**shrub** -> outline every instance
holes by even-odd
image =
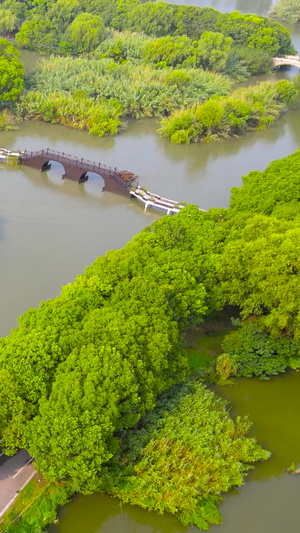
[[[245,324],[236,331],[229,333],[225,338],[223,342],[223,348],[225,353],[218,358],[217,363],[217,369],[221,377],[225,377],[223,369],[225,361],[228,375],[244,376],[246,377],[257,376],[264,379],[271,375],[276,375],[284,371],[289,365],[299,357],[299,342],[289,338],[271,336],[266,333],[254,322],[250,322]]]

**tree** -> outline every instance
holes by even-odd
[[[18,46],[22,48],[35,49],[37,50],[50,52],[58,48],[59,38],[58,33],[50,20],[40,15],[36,15],[23,23],[19,31],[16,35],[16,41]]]
[[[243,177],[243,187],[233,189],[230,204],[230,219],[237,220],[241,217],[251,217],[257,214],[262,214],[268,216],[274,216],[277,218],[291,220],[298,219],[300,215],[300,149],[293,154],[280,160],[274,161],[263,172],[255,171],[251,171],[247,176]]]
[[[150,40],[143,45],[142,52],[142,56],[145,61],[149,63],[158,63],[162,62],[166,65],[175,66],[182,63],[189,58],[189,63],[192,67],[193,60],[190,56],[194,56],[194,63],[196,63],[195,48],[191,40],[186,37],[175,37],[167,36],[154,40]]]
[[[48,12],[48,16],[51,21],[56,28],[59,33],[63,34],[69,25],[75,18],[78,13],[81,9],[81,7],[77,0],[57,0],[56,2]]]
[[[24,70],[22,64],[19,60],[19,53],[14,46],[11,45],[10,42],[0,37],[0,103],[7,103],[15,101],[23,90]]]
[[[4,368],[0,369],[0,403],[1,407],[0,414],[0,436],[2,443],[2,447],[5,446],[6,452],[10,454],[16,453],[17,449],[25,447],[25,425],[30,414],[28,411],[28,406],[21,396],[19,388],[9,371]]]
[[[241,227],[243,223],[241,217],[237,223],[240,227],[238,231],[233,231],[231,238],[225,248],[217,270],[217,276],[221,283],[221,288],[228,303],[240,306],[242,317],[247,318],[253,315],[259,318],[259,322],[267,332],[273,335],[283,334],[300,339],[299,283],[300,229],[299,224],[260,215],[256,215],[245,222],[243,230]]]
[[[129,11],[127,14],[124,25],[120,28],[113,23],[114,27],[118,29],[129,29],[132,31],[142,32],[148,35],[160,37],[173,34],[175,30],[174,21],[174,11],[175,7],[164,2],[146,2],[148,3],[138,5]],[[131,2],[135,0],[130,0]]]
[[[276,19],[282,20],[291,24],[297,23],[300,19],[300,0],[279,0],[275,5],[272,12],[271,12],[270,16]]]
[[[4,34],[10,32],[14,30],[16,25],[16,17],[14,13],[8,9],[0,9],[0,34]]]
[[[97,479],[103,463],[107,461],[116,450],[116,442],[113,435],[119,412],[118,404],[127,396],[134,393],[132,370],[122,360],[120,354],[105,348],[100,351],[91,346],[82,349],[79,353],[74,352],[58,373],[49,399],[43,397],[40,404],[40,413],[31,423],[28,428],[27,435],[30,453],[36,458],[37,464],[47,478],[53,480],[72,479],[75,491],[80,489],[84,492],[90,492],[97,489]]]
[[[261,28],[253,35],[248,38],[248,46],[255,48],[259,50],[262,50],[272,56],[275,56],[278,52],[280,48],[275,29],[269,28]]]
[[[231,37],[226,37],[220,33],[204,32],[201,37],[200,41],[198,43],[197,52],[198,58],[199,63],[205,68],[212,70],[219,71],[224,70],[231,45],[232,41]]]
[[[102,40],[104,35],[104,25],[100,16],[87,13],[82,13],[76,17],[67,29],[66,34],[77,53],[90,52],[98,46]]]
[[[29,6],[27,4],[17,0],[3,0],[5,1],[1,3],[1,8],[7,10],[9,10],[14,16],[15,14],[17,27],[23,22],[28,15],[29,10]]]

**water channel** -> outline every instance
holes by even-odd
[[[38,305],[40,301],[57,295],[63,285],[69,282],[97,257],[110,249],[122,247],[132,236],[160,216],[149,211],[145,214],[135,202],[101,191],[102,182],[95,175],[85,184],[78,186],[72,182],[61,180],[62,168],[55,163],[50,172],[42,174],[32,169],[0,166],[1,193],[0,200],[0,250],[1,272],[0,335],[7,335],[16,324],[16,318],[29,307]],[[204,209],[228,205],[231,187],[242,185],[241,177],[253,169],[264,169],[272,160],[286,156],[300,147],[300,98],[288,113],[267,130],[221,143],[175,146],[167,140],[160,140],[156,133],[157,124],[156,120],[143,120],[131,123],[125,133],[119,136],[100,139],[83,132],[40,122],[23,123],[18,131],[0,133],[0,146],[9,148],[36,149],[47,147],[134,171],[140,175],[140,184],[146,184],[150,190],[177,200],[196,203]],[[223,525],[215,528],[216,533],[300,533],[299,496],[300,476],[289,475],[285,470],[291,463],[300,461],[299,394],[300,372],[265,382],[254,380],[241,380],[235,387],[223,388],[217,392],[231,400],[233,414],[248,414],[253,422],[253,433],[273,455],[268,462],[257,466],[247,479],[246,485],[227,497],[221,508],[224,519]],[[58,524],[50,528],[51,533],[186,533],[185,529],[171,516],[161,517],[127,505],[121,508],[117,499],[95,494],[89,497],[78,496],[62,510]],[[185,4],[208,5],[226,11],[237,9],[243,12],[254,12],[264,15],[270,10],[272,2],[268,0],[197,0],[186,0]],[[287,69],[275,75],[276,79],[295,75],[295,70]],[[293,30],[295,46],[300,48],[300,32]],[[23,59],[32,63],[36,59],[28,54]],[[199,531],[191,527],[191,533]]]

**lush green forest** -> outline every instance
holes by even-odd
[[[300,0],[279,0],[275,5],[271,14],[273,18],[288,22],[288,23],[293,24],[299,22],[300,18]]]
[[[24,70],[22,64],[19,59],[19,53],[14,46],[13,47],[9,41],[0,37],[0,131],[12,129],[15,122],[15,118],[8,106],[14,104],[22,92],[24,84]]]
[[[19,320],[19,327],[0,341],[0,396],[1,400],[0,427],[2,444],[9,454],[21,447],[29,450],[46,479],[57,482],[66,481],[76,490],[86,493],[103,490],[149,509],[174,512],[184,524],[197,524],[204,528],[221,520],[215,506],[221,494],[234,485],[240,485],[250,463],[268,456],[247,436],[248,422],[241,420],[231,421],[223,403],[205,388],[203,381],[255,375],[265,379],[286,369],[300,367],[299,352],[300,323],[299,296],[299,231],[300,151],[284,159],[274,162],[263,172],[254,171],[244,178],[243,188],[233,189],[230,209],[213,209],[206,213],[191,205],[173,217],[165,217],[140,233],[121,250],[112,251],[101,257],[72,283],[64,287],[60,297],[42,303],[38,309],[29,309]],[[223,351],[208,370],[191,374],[185,344],[186,331],[209,318],[230,303],[241,313],[235,330],[225,337]],[[175,477],[181,478],[175,495],[171,490]],[[162,481],[161,476],[164,453],[168,455]],[[189,377],[191,382],[185,386],[177,386]]]
[[[177,36],[185,36],[197,42],[206,31],[220,33],[225,37],[232,39],[235,45],[257,49],[262,48],[270,54],[282,54],[292,51],[291,39],[288,31],[279,24],[270,19],[251,15],[242,15],[238,12],[224,14],[213,9],[181,5],[170,5],[164,2],[146,2],[142,3],[138,0],[97,0],[77,2],[64,0],[40,1],[28,0],[24,2],[5,0],[1,2],[2,14],[2,32],[18,30],[16,38],[19,45],[29,48],[50,51],[60,50],[64,53],[81,53],[93,51],[107,36],[109,27],[119,31],[128,30],[145,34],[154,37]]]
[[[86,130],[95,135],[113,135],[125,129],[127,118],[157,117],[163,119],[161,133],[177,143],[228,137],[245,133],[248,129],[268,127],[292,99],[293,87],[287,88],[285,96],[275,87],[269,91],[262,84],[254,97],[240,90],[234,99],[211,102],[202,110],[203,102],[212,98],[228,95],[233,82],[244,80],[252,75],[270,72],[273,66],[272,56],[295,53],[288,30],[273,20],[253,15],[242,15],[238,12],[224,14],[210,8],[168,4],[164,2],[141,2],[137,0],[96,0],[80,3],[76,0],[32,1],[5,0],[0,7],[0,33],[15,35],[17,46],[58,56],[42,61],[26,82],[26,88],[14,109],[19,119],[40,119]],[[7,115],[3,121],[3,129],[7,124]]]

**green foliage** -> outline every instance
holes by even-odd
[[[95,48],[101,41],[103,37],[103,28],[99,29],[96,19],[100,17],[106,27],[111,27],[120,31],[128,30],[145,34],[156,38],[169,36],[174,37],[183,36],[194,41],[201,40],[205,33],[222,34],[222,36],[211,38],[206,44],[212,50],[213,60],[217,71],[224,60],[224,44],[227,38],[231,38],[236,45],[258,49],[262,49],[271,54],[276,53],[285,54],[294,52],[289,32],[280,24],[269,19],[252,15],[242,15],[237,11],[227,14],[221,13],[213,9],[182,5],[170,5],[165,2],[141,2],[137,0],[87,0],[66,2],[66,0],[42,0],[37,2],[30,2],[26,3],[25,9],[12,7],[13,13],[20,17],[21,22],[25,19],[18,35],[18,40],[21,46],[34,48],[40,50],[46,50],[47,44],[49,50],[58,51],[62,48],[66,54],[66,47],[62,44],[70,41],[70,30],[73,35],[72,39],[76,44],[75,48],[68,49],[68,53],[84,53]],[[5,9],[10,9],[9,1],[22,5],[18,0],[4,0]],[[54,23],[58,30],[55,35],[48,24]],[[202,49],[208,61],[211,59],[205,46]],[[79,40],[83,37],[87,38],[88,44]],[[45,29],[48,25],[48,40]],[[192,64],[192,53],[190,63]]]
[[[300,338],[299,300],[299,285],[298,281],[299,263],[299,223],[286,221],[260,215],[253,216],[250,212],[243,216],[237,215],[236,219],[230,220],[233,226],[230,238],[222,256],[217,274],[221,284],[221,289],[228,303],[239,305],[244,318],[254,315],[260,317],[260,323],[266,331],[278,337],[281,333]]]
[[[269,453],[265,451],[251,439],[245,437],[250,425],[248,421],[239,417],[235,421],[229,418],[225,401],[218,398],[200,382],[190,382],[167,392],[159,399],[158,406],[141,420],[137,428],[125,432],[120,443],[120,451],[104,470],[103,477],[103,489],[127,502],[161,513],[170,512],[176,515],[185,526],[195,525],[202,529],[209,529],[209,524],[218,524],[222,521],[215,504],[221,499],[221,493],[227,492],[231,487],[243,485],[243,476],[251,467],[249,463],[268,458]]]
[[[251,75],[255,75],[267,73],[271,71],[273,67],[273,61],[269,53],[264,50],[266,49],[260,49],[248,47],[235,47],[233,52],[237,57],[245,66],[247,70]],[[230,75],[227,67],[226,72]],[[233,73],[234,75],[234,68]]]
[[[243,178],[243,187],[239,188],[233,188],[231,196],[230,207],[230,215],[233,219],[243,215],[252,216],[260,213],[269,216],[291,220],[299,217],[300,213],[300,150],[285,158],[272,162],[263,172],[253,171]]]
[[[224,76],[197,69],[174,70],[170,68],[156,69],[148,65],[130,63],[120,64],[108,59],[53,58],[41,62],[33,81],[34,91],[27,93],[21,101],[22,116],[41,118],[87,129],[96,134],[115,133],[120,122],[116,123],[116,116],[122,115],[137,118],[165,115],[182,105],[183,100],[190,103],[204,100],[214,94],[227,94],[231,85],[230,80]],[[107,121],[109,127],[104,127]],[[97,117],[90,119],[91,115]]]
[[[27,93],[21,99],[18,106],[20,114],[26,119],[32,119],[43,120],[54,123],[58,123],[75,128],[88,130],[92,135],[103,136],[117,133],[121,123],[120,118],[121,108],[117,101],[109,100],[96,101],[90,98],[79,95],[72,96],[68,94],[60,92],[46,94],[36,91]]]
[[[280,24],[274,22],[267,18],[263,18],[256,15],[241,15],[238,11],[234,11],[225,15],[223,20],[219,26],[219,31],[224,35],[232,38],[235,45],[244,46],[249,46],[255,48],[262,48],[272,54],[277,54],[282,55],[296,52],[291,43],[289,31]]]
[[[13,45],[8,41],[6,39],[0,38],[0,104],[16,101],[23,88],[24,70],[22,64],[19,60],[19,53]]]
[[[59,33],[64,33],[68,27],[74,20],[80,10],[80,3],[76,0],[57,0],[52,6],[49,10],[48,14],[49,18]],[[83,35],[84,38],[84,32]]]
[[[11,10],[2,8],[1,10],[0,8],[0,34],[5,34],[5,33],[13,31],[15,28],[17,20],[16,16]]]
[[[80,13],[73,21],[67,29],[66,33],[66,37],[70,42],[73,49],[78,53],[84,53],[93,51],[103,39],[104,33],[104,25],[100,15],[93,15],[89,13]]]
[[[152,43],[152,39],[143,34],[127,32],[119,33],[121,32],[113,32],[111,36],[102,42],[95,52],[95,57],[106,58],[110,58],[115,61],[122,62],[128,59],[133,60],[140,60],[142,57],[142,51],[145,44],[149,42]]]
[[[4,2],[1,2],[1,9],[6,10],[7,10],[15,16],[15,26],[19,27],[28,15],[28,7],[29,6],[24,3],[17,0],[4,0]]]
[[[20,494],[21,504],[20,513],[22,513],[21,517],[17,520],[9,525],[5,530],[6,533],[42,533],[45,527],[56,519],[58,507],[66,504],[73,492],[73,487],[69,484],[50,484],[43,481],[38,482],[34,478],[30,483]],[[32,488],[34,491],[32,495]]]
[[[123,11],[123,17],[112,20],[112,25],[119,30],[128,29],[132,31],[142,32],[148,35],[159,37],[170,35],[185,35],[194,40],[199,40],[202,34],[207,31],[212,32],[220,32],[223,36],[231,38],[235,45],[244,46],[250,45],[255,48],[264,47],[271,53],[277,53],[282,54],[295,52],[291,42],[289,31],[280,24],[265,18],[254,15],[243,15],[236,11],[226,14],[222,14],[211,8],[199,8],[194,6],[170,5],[164,2],[148,2],[140,4],[134,1],[128,3],[129,7]]]
[[[202,34],[201,38],[198,43],[199,51],[200,64],[205,68],[212,70],[220,71],[224,70],[230,49],[232,41],[231,37],[226,37],[220,33],[209,32],[207,31]]]
[[[220,71],[224,70],[230,47],[232,40],[219,33],[204,32],[199,41],[193,41],[184,36],[180,37],[173,37],[169,36],[160,38],[155,40],[149,40],[145,44],[142,51],[142,57],[146,62],[159,64],[163,62],[165,65],[174,66],[181,64],[186,67],[190,66],[197,67],[202,67],[208,70]]]
[[[175,37],[167,36],[154,40],[148,40],[143,47],[142,52],[142,56],[145,62],[150,63],[158,63],[163,62],[169,66],[175,66],[184,63],[189,58],[190,66],[196,66],[197,61],[195,56],[196,48],[190,39],[186,37]],[[194,64],[192,58],[195,55]]]
[[[245,179],[242,191],[234,190],[231,209],[202,212],[195,206],[189,206],[174,217],[165,217],[137,235],[123,250],[109,252],[104,258],[100,258],[71,284],[62,289],[61,296],[25,313],[19,320],[19,327],[0,342],[0,426],[2,446],[11,454],[19,447],[28,448],[47,479],[72,481],[72,489],[88,493],[95,490],[104,490],[126,501],[160,512],[172,512],[187,526],[195,524],[204,529],[221,520],[216,505],[222,493],[241,484],[250,462],[268,457],[254,441],[244,438],[249,426],[245,420],[229,420],[224,404],[198,382],[169,389],[184,380],[192,367],[205,373],[211,357],[220,353],[220,338],[204,352],[197,346],[185,351],[185,332],[201,322],[206,315],[229,304],[239,306],[243,322],[239,329],[225,338],[222,355],[216,361],[216,370],[223,381],[233,375],[266,377],[300,365],[299,260],[300,225],[297,193],[299,168],[299,152],[280,162],[275,162],[263,173],[252,173]],[[208,131],[224,120],[223,99],[214,99],[199,108],[198,119]],[[289,100],[294,93],[287,82],[281,82],[276,88],[276,101]],[[245,116],[252,104],[261,103],[258,88],[252,88],[243,109]],[[268,83],[264,88],[265,99],[274,100],[274,86]],[[40,509],[48,518],[54,515],[46,503]],[[114,69],[124,66],[114,63]]]
[[[6,373],[8,385],[3,388],[3,401],[8,404],[2,420],[2,444],[10,452],[24,442],[48,480],[72,479],[75,489],[90,492],[96,489],[102,466],[116,451],[117,443],[114,431],[133,426],[155,403],[157,395],[184,378],[188,370],[182,346],[185,329],[200,322],[213,298],[213,289],[208,299],[202,281],[206,275],[209,279],[210,265],[203,265],[200,273],[197,258],[191,259],[195,269],[186,269],[186,262],[195,244],[195,231],[189,228],[191,215],[195,221],[195,227],[206,227],[208,234],[214,226],[214,220],[199,212],[197,208],[186,208],[172,224],[158,223],[136,237],[124,250],[109,253],[105,258],[101,258],[73,283],[64,288],[60,297],[43,303],[38,310],[29,310],[19,321],[20,327],[0,342],[0,366]],[[5,395],[10,389],[9,402]]]
[[[230,97],[218,99],[214,97],[201,105],[196,105],[187,109],[173,112],[170,117],[162,119],[159,133],[164,137],[169,137],[171,141],[178,144],[183,143],[196,142],[203,139],[207,141],[243,134],[250,129],[263,129],[271,124],[288,106],[298,93],[293,83],[284,80],[275,83],[263,82],[256,86],[234,91]]]
[[[237,330],[228,334],[225,338],[223,344],[224,354],[218,358],[217,365],[217,371],[221,363],[227,356],[228,365],[232,367],[230,374],[234,374],[239,377],[242,376],[248,377],[257,376],[264,379],[271,375],[276,375],[284,371],[290,364],[290,362],[296,360],[299,356],[299,351],[300,347],[299,342],[287,337],[274,337],[269,335],[265,332],[254,322],[248,322]]]
[[[300,18],[300,0],[279,0],[275,5],[270,16],[274,18],[293,24],[299,22]]]
[[[17,129],[17,124],[16,117],[10,113],[7,109],[4,109],[0,114],[0,131],[10,131],[16,129]]]
[[[52,52],[58,47],[59,37],[54,25],[50,20],[40,15],[35,15],[30,19],[25,21],[22,25],[19,32],[16,35],[16,43],[21,48],[25,48],[34,50]]]

